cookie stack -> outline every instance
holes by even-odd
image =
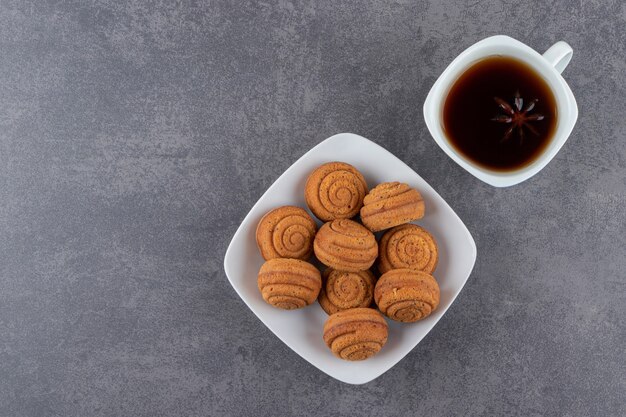
[[[384,316],[399,322],[414,322],[429,316],[439,305],[440,291],[436,279],[431,275],[437,266],[438,252],[436,241],[430,233],[420,226],[408,223],[424,217],[425,207],[421,194],[407,184],[396,182],[383,183],[370,190],[362,174],[352,165],[341,162],[330,162],[319,167],[310,174],[305,184],[305,198],[307,206],[314,215],[325,223],[318,229],[315,221],[303,208],[292,206],[283,206],[270,211],[261,220],[257,228],[256,238],[261,254],[266,261],[258,273],[258,286],[264,300],[275,307],[288,310],[305,307],[317,300],[329,317],[324,326],[323,339],[335,356],[347,360],[363,360],[373,356],[380,351],[387,341],[388,329]],[[311,261],[312,253],[326,268],[322,274]],[[375,263],[381,275],[377,280],[371,269]],[[378,242],[373,233],[385,231]],[[354,220],[360,215],[360,222]]]

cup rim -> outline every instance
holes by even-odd
[[[423,106],[424,117],[428,130],[435,141],[450,158],[471,174],[482,181],[496,187],[508,187],[529,179],[543,169],[554,157],[567,140],[576,122],[578,114],[577,104],[571,89],[558,71],[539,53],[524,43],[505,35],[496,35],[482,40],[472,45],[459,54],[446,68],[431,87]],[[494,55],[511,56],[521,60],[534,69],[542,76],[553,90],[559,114],[557,127],[550,144],[535,160],[528,165],[517,170],[501,172],[482,167],[459,153],[451,144],[443,131],[442,120],[442,109],[449,90],[460,75],[476,61]]]

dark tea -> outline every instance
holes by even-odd
[[[490,170],[501,171],[513,171],[531,164],[545,149],[555,132],[557,119],[556,101],[552,91],[547,83],[535,70],[525,63],[514,58],[501,56],[493,56],[478,61],[465,71],[452,86],[445,101],[443,112],[443,128],[448,139],[455,149],[471,161]]]

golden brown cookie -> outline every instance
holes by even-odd
[[[440,289],[435,279],[430,275],[424,272],[407,269],[396,269],[387,272],[381,276],[376,285],[374,293],[375,302],[383,314],[394,320],[404,322],[414,322],[429,316],[438,306],[440,299]]]
[[[322,286],[318,299],[319,303],[326,313],[330,315],[343,310],[360,307],[369,307],[373,299],[373,292],[376,280],[373,274],[368,270],[357,272],[340,271],[328,267],[323,273]]]
[[[365,196],[363,206],[360,211],[361,219],[364,225],[374,232],[383,230],[418,219],[423,218],[425,209],[424,202],[420,193],[406,184],[397,182],[381,183],[374,188]]]
[[[309,259],[313,250],[313,242],[317,227],[315,222],[305,210],[299,207],[291,206],[284,206],[275,209],[269,212],[262,218],[257,227],[256,234],[256,240],[262,256],[266,260],[277,258],[293,258],[305,260]]]
[[[320,166],[309,175],[305,187],[305,199],[307,205],[314,215],[323,221],[346,218],[351,218],[357,215],[363,204],[363,199],[369,190],[365,180],[361,173],[352,165],[341,162],[331,162]]]
[[[262,266],[258,275],[258,286],[265,301],[275,307],[288,310],[302,308],[314,302],[318,296],[321,288],[321,275],[318,269],[314,265],[298,259],[276,258],[267,261]]]
[[[320,228],[316,235],[314,242],[314,251],[316,256],[323,264],[338,270],[354,272],[366,270],[370,268],[376,259],[378,252],[378,247],[374,234],[357,222],[347,219],[339,219],[325,224]]]
[[[385,344],[388,336],[388,326],[383,316],[376,310],[369,308],[355,308],[338,312],[330,316],[324,325],[323,338],[326,344],[331,350],[335,356],[345,360],[356,361],[366,359],[378,353]]]
[[[406,268],[422,271],[430,274],[435,270],[438,260],[438,250],[436,242],[430,233],[421,227],[413,224],[407,224],[393,227],[383,235],[379,243],[379,262],[378,267],[380,272],[383,273],[393,269]]]

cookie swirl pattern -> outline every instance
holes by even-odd
[[[319,167],[308,177],[305,187],[305,199],[307,205],[316,217],[323,221],[330,221],[336,219],[351,218],[357,215],[363,204],[363,200],[368,191],[367,183],[362,175],[356,168],[349,164],[341,162],[330,162]]]
[[[383,316],[375,310],[370,308],[355,308],[338,312],[330,316],[324,326],[323,339],[334,355],[342,359],[352,361],[364,360],[378,353],[386,343],[388,335],[388,326]]]
[[[395,227],[385,233],[382,237],[379,244],[379,262],[378,267],[380,272],[383,273],[393,269],[407,268],[425,272],[431,274],[436,268],[438,261],[438,250],[436,242],[432,235],[423,228],[414,224],[407,224]]]
[[[424,272],[407,269],[396,269],[387,272],[381,276],[376,285],[374,293],[375,301],[381,312],[391,319],[402,322],[415,322],[427,317],[437,308],[440,298],[440,289],[435,279],[430,275]]]
[[[325,224],[321,227],[316,235],[314,242],[314,251],[317,258],[327,266],[339,270],[351,272],[356,272],[369,269],[375,261],[378,254],[378,245],[372,232],[360,224],[348,219],[339,219]]]
[[[361,219],[364,225],[374,232],[383,230],[424,217],[425,208],[423,199],[420,193],[405,183],[393,182],[380,184],[371,190],[364,198],[364,204],[360,211]]]
[[[357,272],[340,271],[328,267],[324,272],[322,288],[318,300],[325,312],[330,315],[343,310],[360,307],[369,307],[373,300],[373,293],[375,282],[375,277],[369,270]]]
[[[307,262],[295,259],[277,258],[268,261],[263,264],[258,274],[257,280],[258,286],[264,300],[275,307],[288,310],[301,308],[311,304],[317,299],[322,284],[320,272],[315,266]]]
[[[313,249],[313,240],[315,236],[317,227],[315,222],[305,210],[299,207],[291,206],[284,206],[275,209],[267,213],[261,220],[258,225],[256,234],[257,244],[262,255],[265,260],[277,258],[292,258],[306,260],[311,257]]]

